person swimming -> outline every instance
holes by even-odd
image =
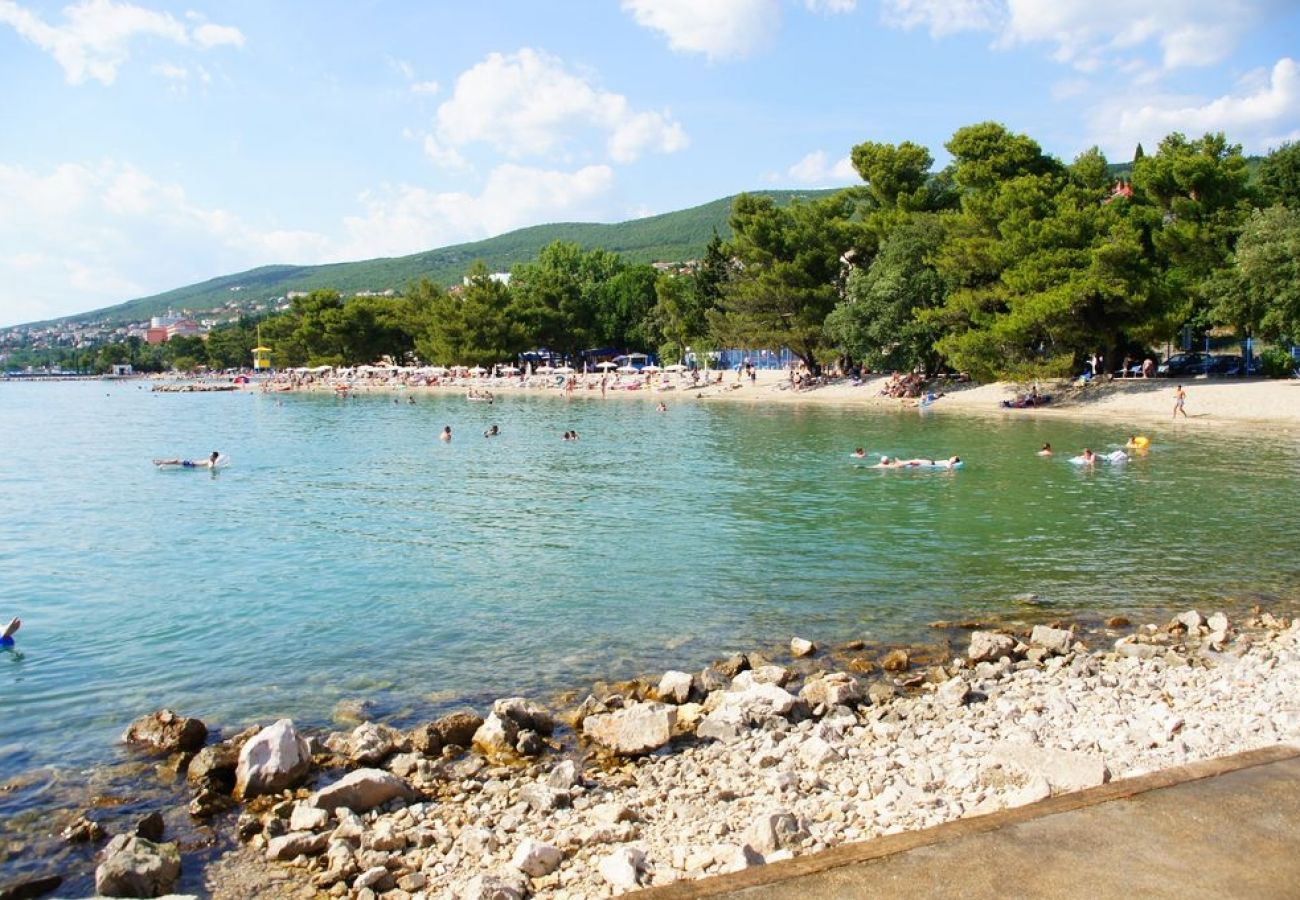
[[[450,426],[444,426],[443,431],[439,434],[439,439],[444,442],[450,442],[452,438],[452,431]]]
[[[858,447],[853,451],[852,456],[856,458],[866,458],[866,453],[863,447]]]
[[[1095,463],[1097,459],[1096,454],[1089,448],[1085,448],[1081,456],[1082,463],[1091,464]]]
[[[0,633],[0,647],[13,647],[15,642],[13,636],[18,631],[21,626],[21,619],[14,616]]]
[[[1036,454],[1040,456],[1049,456],[1053,455],[1053,451],[1050,442],[1046,442]]]
[[[662,413],[667,411],[666,403],[660,401],[657,405],[657,411]]]
[[[220,452],[214,450],[206,460],[192,460],[179,458],[161,459],[154,459],[153,462],[156,466],[179,466],[185,468],[216,468],[220,456]]]
[[[500,432],[497,425],[494,424],[484,431],[484,437],[490,438],[491,437],[499,436]]]

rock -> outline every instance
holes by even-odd
[[[974,631],[971,635],[970,645],[967,656],[970,662],[995,661],[1004,656],[1010,656],[1015,646],[1015,640],[1010,636],[988,631]]]
[[[489,756],[498,756],[504,754],[515,754],[519,730],[516,724],[500,717],[493,711],[475,732],[472,741],[472,746]]]
[[[738,653],[725,660],[718,663],[713,667],[724,675],[727,679],[733,679],[741,672],[750,668],[750,662],[748,658],[745,654]]]
[[[1073,631],[1065,629],[1058,629],[1043,625],[1035,625],[1032,630],[1029,643],[1055,653],[1063,655],[1069,652],[1074,639]]]
[[[802,658],[813,655],[817,648],[813,642],[799,637],[793,637],[790,643],[790,650],[792,655],[796,658]]]
[[[530,893],[526,876],[517,871],[509,870],[499,873],[478,875],[468,881],[458,895],[459,900],[524,900]]]
[[[1128,617],[1119,615],[1108,618],[1104,624],[1109,628],[1120,628],[1129,627],[1133,624]]]
[[[138,821],[134,829],[135,835],[155,843],[160,842],[164,834],[165,824],[160,812],[154,811]]]
[[[369,719],[375,713],[375,705],[372,700],[356,698],[347,698],[337,702],[332,711],[332,720],[343,724],[359,724]]]
[[[1121,656],[1139,659],[1152,659],[1161,653],[1161,649],[1153,644],[1136,643],[1129,637],[1118,640],[1114,648],[1116,653]]]
[[[606,882],[615,887],[625,890],[632,890],[639,886],[639,876],[645,861],[645,854],[635,847],[624,847],[601,859],[598,869]]]
[[[733,678],[730,686],[732,690],[742,690],[760,684],[767,684],[783,686],[790,680],[790,672],[785,667],[774,665],[764,665],[741,672]]]
[[[1012,767],[1031,777],[1037,776],[1046,780],[1054,793],[1074,791],[1103,784],[1109,779],[1109,772],[1102,757],[1094,753],[1048,749],[1028,744],[1003,742],[992,749],[986,758],[988,763]]]
[[[754,820],[744,835],[746,843],[765,856],[777,850],[798,848],[809,835],[796,818],[786,810],[779,810],[761,815]]]
[[[352,888],[358,893],[369,889],[377,893],[385,892],[394,886],[395,882],[391,874],[385,866],[372,866],[357,876]]]
[[[725,690],[730,684],[730,678],[718,669],[713,667],[707,667],[699,673],[698,681],[701,692],[706,696],[714,691]]]
[[[175,843],[158,844],[133,835],[117,835],[104,850],[104,861],[95,871],[96,892],[103,896],[144,898],[159,897],[170,893],[181,873],[181,859]]]
[[[1228,618],[1223,612],[1216,612],[1208,617],[1207,624],[1212,633],[1222,634],[1226,634],[1230,626]]]
[[[330,820],[330,812],[303,802],[295,804],[289,819],[289,827],[291,831],[315,831],[325,828]]]
[[[149,747],[166,753],[198,751],[203,745],[207,735],[207,726],[198,719],[182,717],[167,708],[133,721],[123,735],[123,740],[127,743]]]
[[[64,828],[60,834],[61,838],[69,843],[94,843],[108,836],[100,824],[82,815]]]
[[[546,812],[557,809],[570,807],[571,796],[568,790],[557,789],[544,783],[532,783],[524,786],[519,792],[519,800],[527,805],[533,810],[539,812]]]
[[[899,691],[895,686],[886,682],[874,682],[868,686],[867,693],[869,700],[874,704],[878,705],[889,702],[899,696]]]
[[[355,728],[347,738],[346,751],[349,758],[354,764],[364,766],[377,766],[398,750],[404,742],[403,734],[387,725],[365,722]]]
[[[537,756],[544,752],[546,745],[545,741],[538,732],[528,729],[522,729],[519,733],[515,743],[515,751],[522,756]]]
[[[664,674],[659,683],[657,691],[660,700],[676,704],[681,704],[689,701],[693,683],[693,677],[688,673],[674,670],[670,670]]]
[[[1190,610],[1179,614],[1174,621],[1184,626],[1188,631],[1194,631],[1205,624],[1205,619],[1197,610]]]
[[[804,741],[799,750],[799,755],[802,761],[813,769],[818,769],[832,762],[837,761],[843,757],[822,737],[813,736]]]
[[[809,679],[798,695],[811,707],[822,705],[828,707],[861,703],[864,696],[860,683],[848,673],[828,673]]]
[[[514,723],[519,730],[527,729],[549,736],[553,731],[555,726],[554,717],[545,707],[521,697],[498,699],[494,702],[492,712],[500,718]]]
[[[359,769],[345,775],[334,783],[315,792],[309,799],[310,804],[320,809],[332,811],[340,807],[345,807],[355,812],[365,812],[396,798],[413,799],[418,795],[404,780],[386,771],[375,769]]]
[[[538,877],[548,875],[560,865],[564,855],[559,849],[547,843],[531,839],[525,839],[518,847],[511,861],[511,866],[532,877]]]
[[[324,852],[330,841],[330,833],[316,833],[309,831],[293,831],[286,834],[271,838],[267,846],[266,855],[268,859],[281,861],[294,859],[298,856],[315,856]]]
[[[669,742],[676,719],[675,707],[658,703],[639,703],[611,713],[588,717],[583,724],[583,733],[590,738],[618,755],[633,756],[645,754],[665,745]]]
[[[207,819],[233,808],[235,804],[234,799],[225,794],[207,787],[204,787],[197,792],[188,806],[189,815],[197,819]]]
[[[228,793],[234,789],[240,747],[231,742],[224,742],[202,748],[190,761],[186,773],[187,779],[192,782],[205,784]]]
[[[698,738],[729,742],[737,739],[749,730],[749,723],[739,710],[733,707],[723,707],[706,715],[698,722],[695,731]]]
[[[546,777],[545,782],[548,786],[560,790],[569,790],[581,782],[580,772],[576,763],[572,760],[563,760],[552,768]]]
[[[748,844],[744,844],[736,848],[727,861],[723,868],[724,872],[735,872],[766,864],[763,855]]]
[[[10,883],[0,890],[0,900],[34,900],[55,890],[62,884],[63,878],[58,875],[48,875]]]
[[[279,792],[300,782],[310,769],[311,757],[307,742],[297,733],[290,719],[281,719],[272,725],[262,729],[245,743],[240,751],[236,772],[235,796],[246,800],[259,795]]]
[[[958,708],[965,704],[969,698],[971,693],[969,686],[963,678],[955,676],[937,687],[935,693],[936,703],[945,708],[953,709]]]
[[[443,746],[453,745],[463,747],[469,747],[472,743],[474,733],[483,723],[483,718],[472,712],[462,711],[449,714],[441,717],[433,723],[432,728],[441,740]]]
[[[899,648],[891,651],[886,654],[881,661],[881,666],[885,671],[896,672],[906,671],[910,666],[910,658],[908,653],[905,649]]]
[[[595,807],[592,811],[591,816],[599,825],[613,826],[623,822],[635,822],[638,818],[637,814],[627,806],[616,802],[608,802]]]

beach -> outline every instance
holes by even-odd
[[[1181,384],[1187,392],[1186,419],[1189,425],[1300,428],[1300,379],[1269,380],[1195,377],[1184,381],[1166,378],[1110,380],[1083,384],[1076,380],[1043,381],[1033,386],[1052,401],[1033,408],[1004,408],[1001,403],[1025,396],[1030,386],[1003,382],[984,385],[958,382],[934,385],[936,400],[919,408],[918,399],[881,396],[889,376],[869,375],[856,384],[848,379],[832,379],[827,384],[801,389],[793,388],[786,370],[758,369],[754,381],[726,370],[720,383],[713,383],[717,373],[711,371],[708,385],[693,389],[683,377],[669,377],[670,390],[660,389],[661,375],[640,390],[628,390],[612,381],[602,397],[599,375],[576,375],[577,388],[567,395],[561,378],[533,376],[525,386],[519,378],[462,378],[429,387],[408,387],[398,379],[352,379],[357,394],[402,388],[413,393],[487,390],[503,396],[524,395],[566,396],[573,400],[653,399],[667,404],[698,401],[773,404],[796,404],[907,410],[938,414],[953,412],[999,416],[1109,421],[1137,426],[1172,424],[1175,389]],[[332,391],[337,381],[323,380],[304,388],[313,391]]]

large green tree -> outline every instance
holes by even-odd
[[[710,318],[713,332],[721,343],[756,348],[787,347],[809,366],[818,369],[826,342],[824,322],[840,297],[847,266],[842,259],[861,236],[861,229],[851,218],[853,202],[846,194],[837,194],[827,198],[779,205],[766,196],[742,195],[735,200],[731,218],[733,237],[730,247],[737,264],[718,309]]]

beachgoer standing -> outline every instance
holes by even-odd
[[[1186,395],[1183,387],[1180,385],[1176,387],[1173,417],[1176,420],[1180,412],[1187,419],[1187,415],[1184,408]]]

